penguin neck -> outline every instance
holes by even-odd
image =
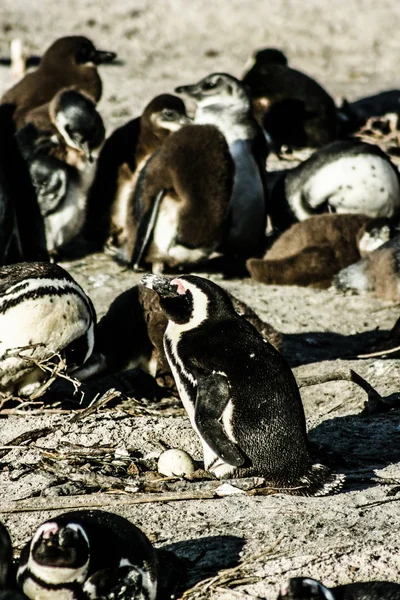
[[[245,103],[237,103],[227,104],[216,100],[215,104],[199,105],[195,113],[194,123],[199,124],[210,124],[215,126],[222,132],[229,146],[238,140],[246,140],[250,138],[254,138],[256,133],[255,126],[256,125],[251,112],[250,106]]]

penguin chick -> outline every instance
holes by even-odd
[[[56,94],[61,90],[72,86],[77,90],[86,94],[97,103],[101,97],[102,87],[101,80],[97,70],[97,65],[112,61],[117,55],[112,52],[97,50],[90,40],[81,36],[71,36],[58,39],[49,47],[42,57],[39,66],[34,72],[26,74],[20,81],[5,93],[1,99],[1,103],[7,103],[15,106],[14,120],[18,129],[25,123],[25,116],[33,109],[51,101]]]
[[[334,284],[336,288],[343,291],[350,290],[357,292],[373,292],[375,296],[387,300],[398,301],[400,297],[400,236],[398,233],[395,237],[384,244],[358,262],[343,269],[338,273],[334,280]]]
[[[36,531],[32,539],[22,550],[17,575],[17,584],[31,600],[51,598],[52,600],[63,599],[77,600],[83,597],[92,599],[114,597],[110,594],[114,586],[117,593],[116,598],[131,598],[139,600],[155,600],[157,593],[158,565],[156,553],[146,535],[128,520],[115,514],[98,510],[80,510],[62,514],[43,523]],[[125,585],[134,595],[130,596],[123,593]]]
[[[132,264],[137,271],[143,263],[151,264],[153,272],[161,272],[166,268],[175,269],[185,264],[194,264],[205,262],[214,251],[226,251],[229,246],[229,209],[233,185],[234,167],[226,140],[216,127],[208,125],[186,125],[168,137],[160,149],[147,163],[143,169],[137,187],[134,202],[134,209],[128,215],[129,237],[119,257]]]
[[[265,166],[268,150],[262,131],[255,120],[252,112],[251,101],[246,88],[239,80],[225,73],[213,73],[195,84],[177,87],[175,91],[191,98],[197,105],[194,122],[198,124],[210,124],[216,126],[224,135],[235,166],[234,177],[234,185],[229,205],[229,225],[225,242],[226,247],[230,248],[231,253],[248,256],[264,251],[266,220],[266,197],[267,191]]]
[[[97,110],[94,102],[84,94],[74,89],[67,89],[59,91],[50,102],[31,111],[26,115],[25,123],[32,123],[41,134],[56,135],[61,143],[62,150],[58,149],[56,157],[65,161],[69,164],[78,162],[71,149],[78,151],[78,156],[84,155],[89,162],[93,162],[93,156],[94,152],[98,153],[105,139],[105,129],[103,121]]]
[[[249,323],[235,312],[228,296],[219,286],[203,278],[189,275],[173,279],[155,275],[145,275],[141,283],[159,293],[161,305],[169,321],[164,337],[164,347],[180,396],[194,429],[202,442],[205,468],[218,478],[255,475],[265,477],[267,484],[287,493],[302,495],[326,494],[342,485],[342,477],[335,476],[323,465],[313,465],[308,452],[305,418],[299,391],[292,372],[283,358]]]
[[[113,256],[118,254],[119,248],[125,244],[129,234],[127,228],[127,214],[131,210],[136,186],[141,169],[169,135],[192,121],[186,114],[184,103],[180,98],[169,94],[163,94],[154,98],[145,108],[142,115],[114,131],[104,144],[99,157],[95,177],[88,194],[88,202],[84,233],[86,239],[95,244],[100,250],[105,244],[107,253]]]
[[[371,600],[400,600],[400,585],[396,583],[376,581],[352,583],[331,588],[325,586],[317,580],[310,578],[297,577],[291,579],[282,587],[278,596],[278,600]]]
[[[253,279],[266,284],[297,285],[326,288],[331,285],[333,277],[343,268],[358,261],[365,254],[372,251],[390,239],[393,228],[389,219],[373,219],[364,215],[346,214],[324,214],[314,216],[293,225],[279,236],[262,259],[252,258],[247,261],[246,266]]]
[[[321,147],[333,141],[338,136],[340,123],[336,106],[332,98],[319,83],[307,75],[288,66],[286,57],[278,50],[268,48],[257,52],[254,56],[254,64],[243,77],[243,83],[250,89],[255,117],[278,152],[284,145],[292,148],[307,147]]]
[[[293,222],[304,220],[315,214],[329,210],[338,213],[354,213],[363,214],[373,217],[386,217],[390,218],[398,216],[400,211],[400,182],[399,173],[386,154],[377,146],[356,140],[347,140],[332,143],[317,151],[308,159],[296,167],[282,174],[273,188],[270,195],[269,212],[273,226],[281,231],[288,228]]]
[[[92,352],[94,341],[95,312],[91,302],[82,289],[65,270],[55,264],[43,263],[21,263],[0,268],[0,392],[15,394],[29,395],[41,385],[47,374],[37,366],[37,362],[44,362],[54,358],[54,353],[59,353],[65,357],[67,368],[71,371],[85,362]]]

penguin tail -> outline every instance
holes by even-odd
[[[300,484],[297,493],[298,495],[309,496],[325,496],[339,492],[343,487],[346,475],[342,474],[333,473],[329,468],[324,465],[318,463],[313,465],[312,464],[310,471],[304,476],[300,478],[299,483]]]

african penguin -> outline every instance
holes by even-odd
[[[11,539],[8,531],[6,527],[0,522],[0,590],[7,589],[11,584],[12,575],[11,570],[12,572],[13,551]]]
[[[282,586],[277,600],[287,599],[288,600],[400,600],[400,585],[396,583],[379,581],[361,582],[351,583],[331,588],[326,587],[320,582],[314,579],[305,577],[297,577],[291,579]]]
[[[194,120],[195,124],[207,124],[216,126],[225,136],[235,166],[234,185],[229,205],[228,219],[229,225],[224,245],[235,253],[249,256],[252,252],[263,251],[265,242],[266,212],[266,173],[265,166],[268,150],[263,134],[252,113],[251,101],[246,88],[239,80],[225,73],[213,73],[195,84],[177,87],[175,91],[194,100],[197,106]]]
[[[291,148],[306,147],[321,147],[337,138],[339,132],[340,120],[334,101],[322,86],[309,76],[288,66],[286,58],[281,51],[273,48],[266,48],[255,53],[253,65],[245,74],[242,81],[250,89],[254,112],[258,122],[264,130],[268,139],[272,142],[274,149],[279,153],[283,145]]]
[[[169,364],[164,352],[163,339],[168,322],[167,318],[160,305],[159,294],[141,285],[122,293],[113,301],[108,310],[97,325],[94,350],[92,355],[84,365],[74,373],[74,377],[82,381],[101,373],[113,373],[132,368],[139,367],[154,377],[158,385],[171,395],[179,397]],[[282,335],[269,324],[261,320],[255,312],[247,305],[239,300],[235,296],[228,294],[237,313],[247,319],[276,349],[281,350],[283,345]]]
[[[293,222],[305,220],[314,214],[330,211],[338,213],[357,213],[375,217],[397,217],[400,212],[400,177],[397,169],[392,163],[386,153],[377,146],[356,140],[348,140],[334,142],[315,152],[305,161],[296,167],[283,173],[276,183],[270,194],[269,213],[273,226],[281,231],[288,228]]]
[[[218,478],[253,475],[265,477],[267,484],[287,493],[302,495],[324,495],[341,486],[343,478],[333,475],[324,465],[312,464],[308,451],[305,418],[299,391],[292,372],[283,358],[247,321],[236,313],[228,296],[220,287],[204,278],[188,275],[173,279],[155,275],[144,275],[142,284],[159,293],[161,306],[169,321],[164,337],[164,347],[180,396],[194,429],[202,442],[205,468]]]
[[[92,352],[94,341],[94,329],[96,317],[92,303],[82,289],[64,269],[57,265],[46,263],[21,263],[0,268],[0,392],[5,393],[29,395],[46,379],[47,373],[38,367],[37,363],[55,359],[54,354],[58,353],[65,358],[68,370],[72,371],[85,362]]]
[[[128,213],[132,208],[135,190],[141,170],[151,156],[159,149],[166,138],[181,127],[191,122],[186,113],[183,101],[175,95],[163,94],[152,99],[145,108],[141,116],[130,121],[113,132],[106,141],[100,153],[94,180],[89,190],[87,211],[84,229],[84,237],[99,249],[105,248],[106,252],[118,260],[120,256],[124,257],[125,245],[128,237],[134,235],[128,228]],[[129,257],[125,256],[125,261],[129,261]]]
[[[158,565],[157,555],[150,542],[142,531],[126,519],[113,513],[97,510],[79,510],[62,514],[43,523],[36,531],[32,539],[22,550],[17,573],[17,584],[31,600],[48,598],[52,600],[114,598],[142,600],[155,600],[157,593]]]
[[[72,87],[88,95],[95,102],[99,101],[102,90],[101,80],[97,70],[97,65],[112,61],[117,55],[112,52],[97,50],[90,40],[81,36],[70,36],[58,39],[51,45],[43,55],[38,68],[34,71],[25,75],[21,80],[5,93],[1,99],[1,103],[15,106],[14,120],[18,129],[24,124],[26,115],[33,109],[51,101],[54,96],[62,89]]]
[[[333,282],[336,288],[343,291],[350,290],[357,292],[373,292],[376,296],[387,300],[398,301],[400,297],[400,236],[399,234],[366,256],[356,263],[343,269],[338,273]]]
[[[294,224],[280,235],[268,250],[262,259],[254,258],[248,260],[246,266],[254,280],[267,284],[311,286],[321,288],[329,287],[335,274],[345,267],[357,262],[363,256],[388,241],[394,233],[394,228],[390,220],[385,218],[375,219],[364,215],[352,214],[323,214],[314,216]]]

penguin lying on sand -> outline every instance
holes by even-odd
[[[299,391],[292,372],[283,358],[249,323],[235,312],[228,296],[219,286],[203,278],[190,275],[172,279],[155,275],[145,275],[142,280],[143,284],[158,293],[161,305],[168,319],[168,324],[164,337],[164,347],[179,393],[192,425],[202,442],[205,468],[218,478],[246,475],[265,476],[267,484],[287,493],[302,495],[324,495],[342,486],[342,477],[333,475],[323,464],[312,464],[308,451],[305,418]]]
[[[282,173],[275,183],[270,194],[269,213],[273,226],[281,231],[287,229],[293,222],[302,221],[317,213],[332,211],[338,213],[354,213],[363,214],[373,217],[383,217],[394,218],[400,215],[400,179],[399,172],[386,153],[377,146],[356,140],[337,141],[317,151],[308,159],[293,169]]]
[[[184,104],[180,98],[169,94],[163,94],[156,97],[146,106],[141,117],[132,120],[113,132],[106,141],[101,151],[97,165],[96,174],[88,195],[88,202],[84,233],[86,239],[101,250],[105,244],[107,253],[119,260],[129,262],[131,257],[126,254],[125,244],[135,233],[128,225],[128,213],[134,211],[134,195],[140,171],[152,155],[157,151],[168,136],[184,125],[190,123],[191,119],[187,116]]]
[[[167,569],[173,566],[172,554],[170,564],[162,564],[162,559],[168,561],[168,552],[158,553],[142,531],[126,519],[113,513],[96,510],[80,510],[62,514],[43,523],[36,531],[32,539],[22,550],[17,575],[17,583],[28,597],[32,600],[39,598],[79,600],[83,598],[94,600],[102,599],[115,600],[162,600],[161,592],[165,592],[167,587],[161,579],[173,579]]]
[[[321,288],[329,287],[335,274],[343,268],[356,262],[368,252],[371,252],[389,240],[395,231],[389,219],[374,219],[364,215],[348,214],[324,214],[314,216],[293,225],[279,236],[262,259],[252,258],[247,261],[246,266],[254,280],[267,284],[311,286]]]
[[[400,297],[400,235],[396,235],[395,237],[358,262],[343,269],[338,273],[334,280],[335,287],[340,290],[352,290],[358,292],[372,292],[378,297],[387,300],[398,301]]]
[[[352,583],[331,588],[325,586],[317,580],[310,578],[297,577],[292,579],[282,587],[278,596],[278,600],[288,599],[289,600],[400,600],[400,585],[396,583],[377,581]]]
[[[253,108],[257,120],[264,130],[278,152],[283,145],[296,148],[301,147],[320,147],[333,141],[339,133],[340,121],[337,109],[332,98],[319,83],[307,75],[288,66],[286,57],[278,50],[271,48],[258,51],[254,56],[254,63],[252,67],[243,77],[243,83],[249,87],[253,101]]]
[[[122,293],[114,300],[105,316],[101,319],[96,329],[96,339],[93,353],[89,360],[73,376],[83,381],[100,373],[113,373],[130,368],[140,367],[154,377],[160,387],[164,388],[166,392],[174,396],[179,396],[163,346],[163,339],[168,321],[161,307],[158,294],[152,290],[140,285]],[[248,320],[257,330],[264,337],[279,351],[282,347],[282,335],[269,324],[261,320],[253,310],[234,296],[228,293],[236,312]]]
[[[29,356],[37,361],[48,361],[58,352],[64,357],[69,371],[83,364],[91,354],[94,342],[94,328],[96,317],[92,303],[82,289],[65,270],[56,265],[47,263],[21,263],[14,265],[0,268],[0,392],[29,395],[42,384],[48,374],[29,360]]]
[[[102,88],[101,80],[97,70],[97,65],[112,61],[117,55],[112,52],[97,50],[90,40],[81,36],[71,36],[58,39],[49,47],[43,55],[38,68],[34,71],[25,75],[21,80],[5,93],[1,99],[1,103],[7,103],[15,106],[14,120],[18,129],[24,124],[26,115],[33,109],[51,101],[58,92],[65,88],[73,87],[77,90],[87,94],[94,102],[98,102],[101,96]]]

